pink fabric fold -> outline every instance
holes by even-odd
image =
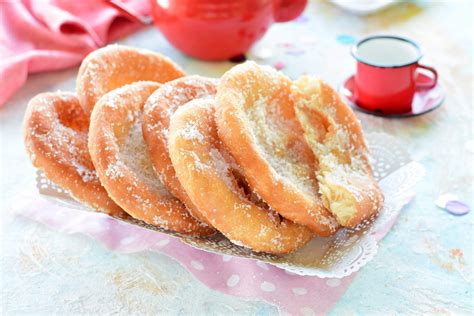
[[[116,9],[107,0],[83,0],[79,1],[63,0],[0,0],[0,107],[25,83],[29,73],[60,69],[77,65],[91,51],[137,29],[141,25],[130,19],[130,16]],[[123,6],[140,14],[149,14],[149,0],[122,0]]]

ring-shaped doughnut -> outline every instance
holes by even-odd
[[[246,62],[233,68],[224,74],[219,83],[216,97],[219,104],[216,108],[216,120],[220,137],[243,170],[246,178],[250,185],[260,197],[282,216],[296,223],[307,226],[315,233],[321,236],[333,235],[339,225],[324,205],[319,193],[318,183],[315,173],[317,166],[313,153],[306,143],[303,135],[303,131],[295,117],[293,100],[291,98],[291,81],[286,76],[267,66],[260,66],[253,62]]]
[[[218,136],[214,118],[214,100],[196,99],[179,108],[171,118],[169,134],[169,151],[177,176],[194,204],[199,208],[201,214],[205,216],[213,225],[217,229],[234,243],[238,245],[247,247],[255,251],[277,254],[289,253],[298,249],[312,239],[313,234],[308,228],[280,218],[277,213],[261,207],[249,199],[242,188],[238,184],[238,180],[235,176]]]
[[[100,182],[90,157],[87,147],[87,140],[89,124],[89,117],[83,110],[76,96],[69,92],[59,92],[55,93],[43,93],[36,96],[29,102],[24,119],[24,142],[30,158],[34,166],[44,172],[46,177],[62,188],[68,190],[72,197],[99,211],[112,215],[122,217],[127,216],[116,203],[110,198]]]
[[[171,115],[181,106],[194,99],[201,98],[214,98],[216,91],[216,86],[217,80],[195,75],[184,77],[165,83],[150,96],[145,105],[143,120],[143,135],[150,151],[151,158],[156,171],[166,188],[186,205],[192,214],[200,220],[209,224],[206,219],[193,204],[177,178],[169,156],[167,144],[168,140],[168,130]]]
[[[130,215],[149,224],[161,227],[165,229],[188,235],[207,235],[213,232],[211,228],[200,222],[190,215],[183,204],[166,190],[158,178],[153,169],[148,150],[142,136],[142,119],[143,107],[146,100],[160,85],[154,82],[137,82],[114,90],[103,96],[97,103],[92,113],[91,118],[89,137],[89,150],[100,180],[112,199]]]
[[[86,113],[90,114],[94,106],[101,96],[112,90],[137,81],[152,81],[162,83],[178,78],[184,75],[184,71],[175,63],[167,57],[155,52],[143,49],[119,45],[108,45],[108,46],[98,49],[89,54],[83,61],[80,67],[76,81],[76,91],[80,102]]]
[[[320,191],[325,203],[341,225],[351,227],[357,225],[363,220],[378,213],[383,203],[383,195],[377,182],[374,178],[368,159],[369,154],[360,123],[350,107],[345,104],[334,89],[324,82],[316,78],[304,76],[294,83],[294,91],[297,117],[305,133],[306,140],[319,161],[318,179],[320,183]]]

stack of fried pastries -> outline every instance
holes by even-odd
[[[47,177],[85,205],[115,217],[131,217],[182,235],[207,236],[220,232],[235,244],[260,252],[283,254],[299,249],[316,236],[331,236],[341,227],[352,227],[377,214],[382,205],[383,197],[368,160],[368,150],[360,124],[352,111],[329,85],[318,79],[305,76],[294,82],[273,68],[248,62],[235,66],[217,80],[196,75],[187,76],[181,68],[167,57],[151,51],[116,45],[111,45],[93,52],[82,62],[77,79],[76,92],[43,93],[30,100],[24,119],[24,139],[27,151],[34,166],[44,172]]]

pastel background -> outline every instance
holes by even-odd
[[[473,212],[463,216],[454,216],[437,207],[434,202],[443,193],[453,193],[473,208],[473,162],[474,156],[472,74],[473,70],[472,31],[472,3],[468,1],[402,3],[365,18],[351,15],[325,2],[312,2],[301,19],[287,24],[275,25],[247,56],[261,62],[276,65],[293,78],[305,72],[319,75],[337,87],[352,71],[354,64],[349,54],[350,45],[359,38],[372,33],[394,33],[411,37],[420,43],[426,56],[423,62],[436,66],[448,94],[445,104],[439,109],[425,116],[402,120],[389,120],[358,113],[366,131],[383,131],[397,137],[411,154],[427,168],[427,175],[418,188],[418,195],[402,213],[390,234],[382,241],[376,258],[361,270],[329,314],[391,314],[400,313],[423,314],[472,314]],[[0,136],[2,233],[1,282],[9,286],[2,289],[3,311],[10,313],[130,313],[203,314],[276,315],[279,309],[269,303],[232,297],[207,288],[176,262],[164,255],[149,252],[130,254],[114,252],[82,235],[66,235],[49,229],[32,221],[13,216],[6,208],[7,200],[22,191],[26,191],[34,178],[34,172],[24,152],[21,139],[20,126],[26,104],[33,95],[43,91],[72,90],[77,67],[66,70],[32,75],[24,86],[0,111]],[[206,63],[188,59],[170,46],[154,28],[148,28],[119,41],[123,43],[153,49],[171,56],[190,73],[218,76],[231,67],[232,63]]]

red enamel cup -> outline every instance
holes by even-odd
[[[253,43],[264,35],[272,23],[289,21],[300,15],[306,6],[307,0],[150,0],[152,8],[152,15],[155,24],[171,44],[187,55],[206,60],[224,60],[245,53]]]
[[[418,64],[423,55],[417,43],[403,37],[386,35],[376,35],[361,40],[353,48],[352,55],[357,61],[357,68],[355,76],[355,98],[357,105],[370,111],[375,111],[387,114],[394,114],[410,112],[414,95],[417,89],[431,89],[437,84],[438,74],[434,68]],[[417,79],[420,68],[431,73],[432,82],[418,82]]]

